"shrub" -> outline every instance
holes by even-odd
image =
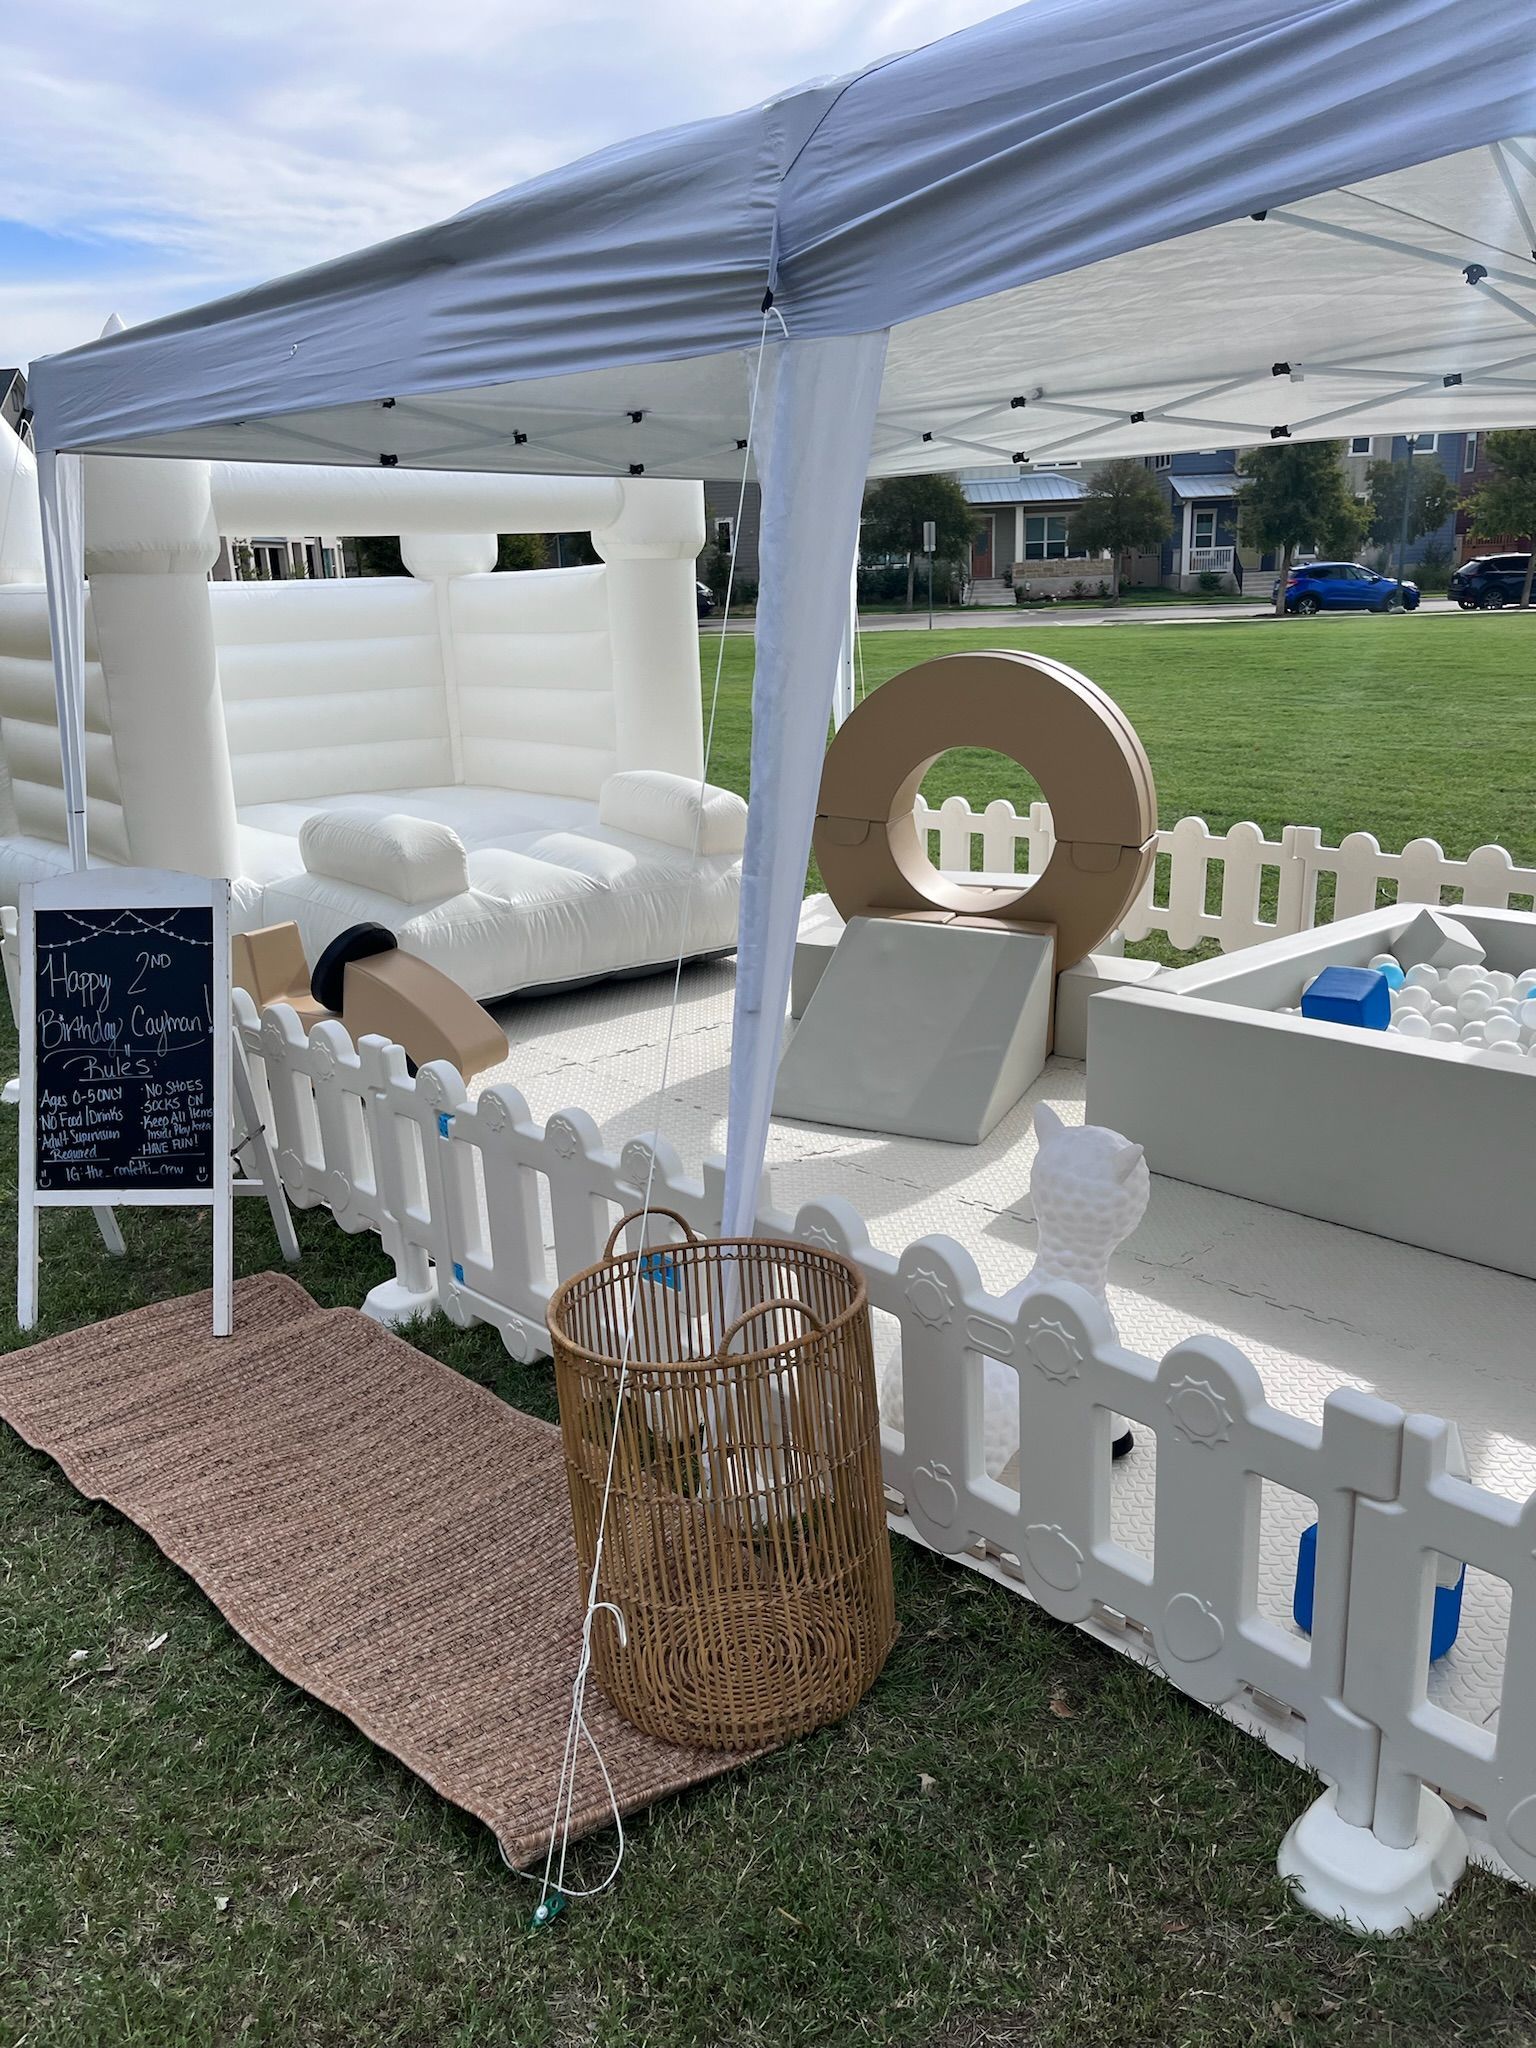
[[[1208,570],[1199,574],[1198,585],[1201,592],[1208,596],[1214,595],[1220,590],[1222,582],[1221,576],[1216,572]]]
[[[1411,572],[1410,579],[1416,581],[1422,590],[1442,593],[1448,588],[1450,571],[1450,554],[1445,544],[1436,539],[1430,539],[1424,546],[1416,569]]]

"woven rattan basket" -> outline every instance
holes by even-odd
[[[681,1219],[655,1209],[683,1229],[686,1241],[616,1254],[620,1223],[601,1262],[558,1288],[548,1312],[578,1553],[586,1589],[596,1551],[611,1452],[612,1476],[597,1594],[624,1618],[599,1613],[592,1628],[593,1673],[620,1713],[654,1737],[709,1747],[747,1750],[805,1732],[846,1715],[877,1677],[895,1637],[892,1572],[883,1498],[878,1415],[867,1298],[859,1272],[841,1256],[803,1244],[760,1240],[700,1241]]]

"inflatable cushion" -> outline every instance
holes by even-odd
[[[701,855],[714,856],[740,853],[744,845],[747,807],[741,798],[730,792],[705,785],[666,771],[645,769],[614,772],[603,784],[599,801],[599,818],[602,826],[690,851],[696,846]]]
[[[458,834],[446,825],[429,819],[395,813],[371,819],[354,811],[325,811],[308,816],[299,832],[299,851],[306,870],[411,904],[439,900],[462,893],[470,885],[466,849]]]
[[[480,1000],[671,964],[681,946],[691,957],[729,949],[735,942],[741,856],[701,854],[695,863],[686,848],[600,823],[596,802],[508,791],[481,785],[453,785],[374,793],[333,794],[319,807],[363,823],[403,812],[447,826],[468,850],[468,886],[454,895],[410,907],[387,890],[376,872],[364,884],[302,871],[296,841],[313,808],[301,802],[252,806],[241,811],[242,866],[247,877],[260,876],[259,903],[242,916],[245,924],[297,921],[310,960],[346,928],[366,919],[392,928],[403,950],[430,961]]]

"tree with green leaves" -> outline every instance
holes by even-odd
[[[1353,556],[1364,536],[1370,513],[1351,493],[1342,460],[1342,444],[1336,441],[1305,443],[1278,441],[1245,451],[1238,460],[1242,480],[1238,495],[1240,533],[1246,545],[1281,554],[1275,602],[1276,615],[1284,616],[1285,586],[1297,548],[1314,545],[1329,555]]]
[[[593,562],[598,560],[587,535],[498,534],[496,571],[518,571]],[[358,575],[398,577],[407,575],[398,537],[361,537],[342,541],[343,548],[351,552]]]
[[[499,571],[515,571],[546,568],[551,564],[551,550],[549,537],[542,534],[519,533],[498,535],[497,557],[494,568]]]
[[[1387,548],[1410,543],[1442,526],[1458,506],[1458,492],[1439,462],[1430,456],[1424,460],[1374,461],[1368,467],[1367,484],[1370,515],[1369,540]],[[1404,526],[1405,504],[1408,522]]]
[[[1468,505],[1474,534],[1489,536],[1529,537],[1536,542],[1536,429],[1506,429],[1489,432],[1484,446],[1494,475],[1472,495]],[[1532,547],[1522,590],[1520,608],[1530,608],[1536,561],[1536,546]]]
[[[916,563],[922,550],[924,522],[933,521],[936,530],[935,559],[955,562],[964,561],[976,527],[976,516],[958,483],[948,476],[931,474],[884,479],[866,487],[861,523],[861,547],[868,553],[903,555],[906,561],[906,607],[913,608]]]
[[[1123,457],[1104,462],[1087,480],[1081,500],[1067,515],[1072,544],[1093,553],[1110,554],[1110,596],[1118,598],[1121,559],[1128,552],[1158,548],[1172,531],[1172,515],[1168,499],[1156,476],[1137,458]]]
[[[364,577],[398,577],[407,575],[398,537],[363,536],[342,541],[343,548],[351,552],[357,566],[356,573]]]

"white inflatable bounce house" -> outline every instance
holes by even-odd
[[[93,859],[231,878],[236,930],[295,920],[311,961],[345,927],[374,920],[481,999],[662,966],[734,947],[746,805],[732,793],[704,788],[694,564],[704,539],[702,489],[697,483],[98,458],[86,469],[88,830]],[[70,868],[32,452],[0,421],[0,902],[14,902],[20,881]],[[212,584],[219,533],[316,530],[401,537],[408,578]],[[492,574],[499,532],[590,531],[597,566]]]

